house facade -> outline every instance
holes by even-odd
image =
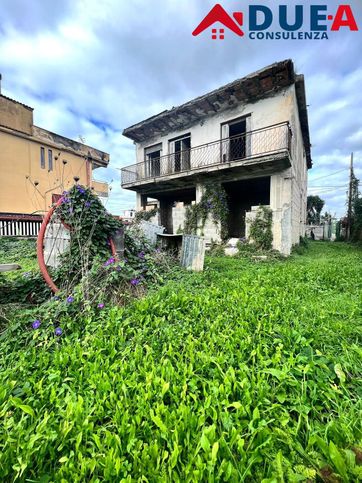
[[[17,101],[0,94],[0,228],[2,227],[0,234],[14,234],[16,230],[22,235],[22,222],[40,221],[42,216],[60,196],[63,191],[68,189],[77,182],[85,186],[91,187],[101,199],[106,199],[108,195],[108,187],[107,183],[95,181],[92,176],[95,169],[99,167],[107,167],[109,160],[108,154],[79,142],[77,142],[34,125],[33,120],[33,109]]]
[[[227,193],[228,213],[228,234],[230,238],[248,236],[249,225],[259,205],[269,206],[273,213],[273,247],[285,254],[289,254],[293,244],[297,244],[305,232],[307,187],[307,170],[312,167],[304,77],[296,74],[291,59],[272,65],[177,107],[168,110],[125,129],[123,134],[134,141],[136,148],[136,161],[134,165],[122,168],[122,187],[136,192],[138,209],[145,209],[149,198],[159,200],[159,221],[170,234],[182,231],[188,205],[199,202],[207,184],[221,184]],[[201,232],[209,240],[219,241],[221,229],[210,218]]]

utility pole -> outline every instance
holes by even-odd
[[[347,223],[347,231],[346,236],[348,242],[350,239],[351,234],[352,214],[352,207],[353,185],[353,179],[354,175],[353,174],[353,152],[351,153],[350,168],[349,187],[348,202]]]

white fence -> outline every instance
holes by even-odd
[[[42,221],[40,220],[25,220],[17,219],[19,220],[4,219],[0,219],[0,237],[37,237],[39,232]]]
[[[45,264],[54,268],[57,268],[60,264],[60,257],[66,250],[69,246],[70,242],[70,234],[68,230],[60,223],[53,223],[48,225],[45,232],[44,241],[44,256]]]

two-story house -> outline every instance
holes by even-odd
[[[136,148],[136,164],[122,168],[122,187],[136,192],[138,210],[146,207],[148,198],[158,199],[160,208],[159,221],[170,234],[182,230],[187,205],[199,201],[207,183],[221,183],[227,194],[229,212],[228,229],[230,237],[242,237],[248,234],[248,221],[258,205],[269,206],[273,213],[273,247],[285,254],[289,254],[293,244],[297,244],[305,232],[307,187],[307,171],[312,165],[304,77],[296,74],[291,59],[274,64],[177,107],[170,109],[125,129],[122,134],[134,141]],[[210,221],[204,231],[205,238],[219,240],[220,230]]]
[[[33,122],[33,109],[0,93],[0,235],[36,235],[43,215],[60,196],[63,191],[68,189],[77,182],[81,184],[92,188],[100,198],[106,199],[108,195],[108,184],[93,180],[92,174],[94,169],[107,166],[109,162],[109,157],[107,153],[36,126]]]

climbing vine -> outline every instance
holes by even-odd
[[[260,206],[257,211],[255,218],[250,222],[250,238],[255,244],[258,249],[266,250],[270,250],[272,247],[273,238],[272,231],[272,210],[269,208],[264,206]]]
[[[143,220],[145,221],[149,221],[151,219],[155,216],[156,216],[158,212],[158,208],[154,208],[150,210],[141,210],[136,212],[135,216],[135,220],[137,223]]]
[[[224,241],[227,237],[227,221],[229,210],[228,211],[227,195],[224,188],[219,184],[206,184],[205,190],[199,203],[188,206],[186,210],[186,217],[184,231],[189,234],[197,234],[198,229],[203,230],[209,214],[210,214],[215,225],[220,225],[221,237]]]

